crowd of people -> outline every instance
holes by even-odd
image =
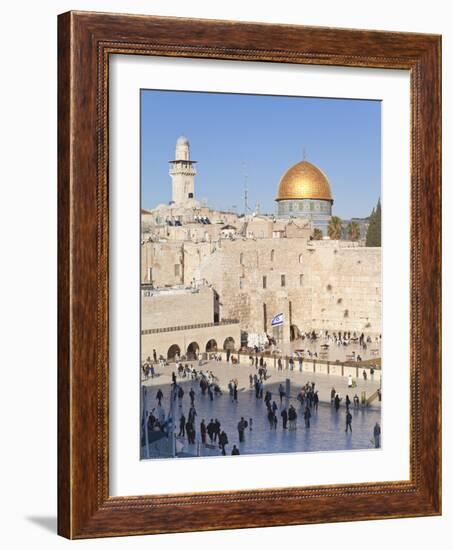
[[[195,369],[192,365],[180,363],[172,373],[172,383],[169,397],[176,405],[173,409],[174,421],[169,413],[166,417],[162,406],[163,392],[159,387],[156,392],[157,406],[150,411],[147,422],[148,438],[152,441],[151,432],[161,431],[169,434],[172,430],[172,422],[179,426],[176,437],[186,440],[188,445],[195,445],[197,441],[197,411],[195,407],[196,397],[202,399],[206,397],[211,401],[223,394],[218,377],[210,370]],[[310,429],[312,416],[318,414],[319,402],[319,393],[314,382],[309,381],[302,386],[295,396],[298,406],[291,402],[292,397],[287,394],[287,390],[283,383],[279,384],[277,394],[273,395],[269,387],[265,389],[264,384],[267,379],[267,372],[265,360],[252,357],[256,370],[255,374],[249,373],[249,389],[253,391],[257,400],[263,400],[265,407],[265,413],[270,430],[277,430],[281,418],[282,430],[296,431],[298,417],[302,418],[305,429]],[[229,438],[219,419],[211,418],[208,423],[204,417],[199,424],[199,442],[203,447],[218,448],[222,455],[226,455]],[[351,409],[359,409],[361,404],[357,392],[351,399],[348,393],[344,398],[345,414],[345,432],[353,433]],[[246,429],[253,430],[253,419],[240,417],[237,424],[238,444],[245,443]],[[232,378],[227,385],[230,403],[238,403],[239,382],[237,378]],[[340,410],[343,399],[333,386],[330,393],[331,407],[337,414]],[[187,417],[182,410],[185,391],[180,381],[192,383],[189,392],[190,404]],[[377,422],[373,430],[373,441],[376,448],[380,447],[381,428]],[[238,446],[234,445],[230,453],[236,455],[241,454]],[[348,380],[348,387],[352,387],[351,376]],[[198,394],[194,388],[195,382],[199,388]]]

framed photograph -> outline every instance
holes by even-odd
[[[441,514],[441,245],[440,37],[432,35],[79,12],[59,15],[59,199],[59,465],[58,532],[67,539],[434,515]]]

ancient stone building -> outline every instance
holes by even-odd
[[[333,199],[329,181],[326,176],[319,168],[307,161],[303,160],[288,169],[280,180],[276,199],[277,205],[277,215],[284,218],[293,217],[300,217],[311,220],[314,227],[320,229],[325,236],[327,233],[327,227],[332,215],[332,211]]]
[[[206,352],[214,340],[217,347],[222,348],[233,341],[236,348],[251,335],[273,334],[271,323],[274,316],[283,312],[284,328],[275,334],[283,343],[298,338],[300,332],[316,330],[365,332],[377,336],[381,331],[381,249],[365,247],[350,241],[312,240],[314,226],[327,226],[333,200],[328,180],[321,171],[305,160],[288,171],[280,182],[277,196],[278,216],[253,215],[241,216],[234,213],[213,210],[197,201],[192,178],[187,185],[180,174],[173,174],[173,202],[142,212],[141,274],[142,280],[142,351],[147,356],[157,347],[160,354],[170,356],[177,347],[184,354],[195,349]],[[186,137],[177,141],[176,162],[190,162],[189,145]]]
[[[142,319],[142,358],[152,357],[155,350],[157,356],[163,356],[171,359],[185,355],[194,359],[199,353],[212,352],[223,349],[234,349],[240,345],[240,334],[239,321],[235,319],[219,319],[219,296],[212,288],[206,285],[195,288],[188,288],[183,285],[175,286],[171,288],[151,289],[143,288],[141,297]]]

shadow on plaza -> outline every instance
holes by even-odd
[[[231,451],[234,444],[239,448],[241,455],[263,455],[287,453],[319,452],[365,450],[375,450],[372,441],[372,430],[376,421],[380,422],[380,408],[366,407],[355,409],[351,407],[352,418],[352,434],[345,431],[345,420],[346,408],[343,401],[338,411],[328,402],[320,402],[318,412],[313,409],[309,429],[304,426],[303,409],[296,397],[299,386],[292,386],[290,400],[283,398],[281,405],[278,391],[280,380],[272,381],[272,375],[265,382],[265,390],[272,392],[272,399],[278,406],[277,414],[278,420],[277,429],[271,429],[267,417],[267,411],[263,399],[256,399],[254,388],[243,386],[239,388],[237,403],[232,401],[228,391],[222,390],[222,395],[214,397],[212,402],[208,395],[202,395],[199,386],[199,380],[179,378],[177,382],[185,391],[182,401],[175,400],[175,412],[176,434],[179,429],[179,420],[182,413],[187,417],[190,406],[189,390],[192,386],[195,392],[195,407],[197,411],[196,423],[196,438],[200,438],[199,427],[202,418],[206,424],[212,419],[218,418],[228,437],[227,456]],[[289,403],[295,407],[298,415],[297,429],[293,431],[283,430],[280,414],[283,406],[288,407]],[[155,398],[159,386],[165,395],[162,402],[167,415],[170,409],[169,400],[171,383],[151,386],[151,405],[157,405]],[[252,420],[252,430],[246,430],[244,443],[239,442],[237,428],[237,424],[242,415],[248,421]],[[203,458],[194,454],[196,446],[186,445],[186,451],[193,456],[178,456],[178,458]],[[150,456],[150,459],[166,459],[170,457]],[[350,399],[355,393],[351,392]]]

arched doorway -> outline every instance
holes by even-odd
[[[206,352],[216,352],[217,350],[217,344],[216,340],[212,339],[208,341],[206,345]]]
[[[199,352],[199,346],[197,342],[191,342],[188,347],[187,350],[187,359],[190,360],[196,360]]]
[[[297,326],[295,325],[290,325],[290,341],[292,341],[298,339],[300,336],[300,332]]]
[[[169,347],[167,354],[167,359],[173,361],[174,361],[176,356],[180,357],[181,353],[180,348],[178,345],[175,344]]]
[[[229,338],[226,338],[223,345],[223,349],[226,351],[232,351],[234,350],[235,342],[233,338],[231,337],[227,337]]]

